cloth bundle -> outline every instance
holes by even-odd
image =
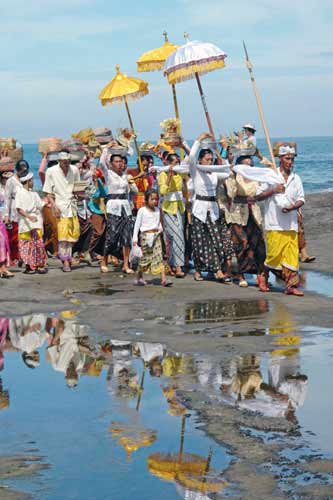
[[[8,157],[12,159],[15,163],[22,160],[23,158],[23,150],[22,146],[21,146],[14,149],[8,150],[7,155],[8,153]]]
[[[96,128],[95,130],[94,128],[95,138],[96,142],[100,145],[104,145],[110,142],[112,139],[113,138],[111,130],[107,128]]]
[[[92,128],[86,128],[81,130],[77,133],[72,134],[72,138],[77,139],[81,142],[86,145],[88,144],[90,139],[96,137]]]
[[[55,137],[52,137],[48,138],[41,138],[39,141],[39,152],[42,154],[46,154],[52,152],[58,152],[62,150],[62,140],[59,138]]]

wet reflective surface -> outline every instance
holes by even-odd
[[[192,328],[187,333],[203,332],[201,324],[235,319],[246,322],[246,318],[270,311],[270,322],[267,328],[248,331],[246,335],[267,336],[273,339],[274,351],[267,353],[237,355],[224,362],[219,357],[199,354],[189,355],[169,351],[163,344],[144,342],[144,325],[138,342],[113,339],[96,344],[87,328],[79,322],[74,311],[65,311],[59,315],[47,316],[40,314],[15,318],[0,318],[0,427],[2,431],[0,456],[14,455],[39,463],[41,470],[38,475],[14,479],[0,474],[0,479],[7,486],[33,493],[34,498],[135,498],[156,499],[191,498],[204,499],[227,496],[235,488],[223,477],[233,457],[223,446],[219,446],[199,428],[204,422],[186,403],[185,394],[201,394],[206,405],[215,404],[232,409],[243,416],[240,433],[256,436],[268,443],[273,442],[281,446],[280,463],[264,465],[281,477],[281,488],[288,489],[289,481],[331,483],[332,477],[324,474],[319,478],[294,467],[310,457],[333,457],[333,438],[330,419],[332,413],[331,388],[331,371],[333,355],[332,330],[299,326],[283,305],[270,305],[265,299],[254,301],[209,301],[187,305],[176,321]],[[298,426],[299,432],[288,435],[288,423]],[[263,425],[265,416],[270,418],[265,429]],[[221,418],[221,439],[223,443],[223,422]],[[169,318],[158,318],[162,322],[168,322]],[[232,336],[245,334],[235,331]]]

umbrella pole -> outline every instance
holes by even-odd
[[[142,163],[139,149],[136,137],[134,137],[134,142],[137,155],[138,159],[139,167],[139,171],[142,172],[144,171]],[[128,117],[131,129],[133,133],[134,135],[135,133],[135,132],[133,123],[129,108],[126,97],[124,97],[124,101]]]
[[[182,419],[181,434],[180,446],[179,457],[179,462],[181,463],[182,461],[184,446],[185,428],[186,420],[186,415],[183,415]]]
[[[264,114],[260,98],[256,84],[255,78],[254,77],[253,68],[249,58],[246,46],[243,40],[243,45],[246,58],[246,65],[248,69],[255,97],[260,118],[269,151],[274,169],[277,170],[275,159],[268,131]]]
[[[142,391],[143,393],[144,382],[145,374],[145,370],[143,370],[142,376],[141,378],[140,389],[137,401],[136,407],[136,411],[139,411],[141,401]]]
[[[210,134],[211,134],[215,142],[215,135],[213,129],[212,124],[208,110],[205,97],[203,91],[199,75],[196,71],[195,75],[199,91],[204,109],[208,126]]]
[[[177,96],[176,92],[176,88],[175,84],[171,84],[172,89],[173,99],[175,114],[176,119],[180,120],[179,119],[179,112]],[[184,154],[182,149],[180,147],[180,157],[182,161],[184,158]],[[181,126],[179,126],[179,132],[181,136]]]

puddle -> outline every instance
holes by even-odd
[[[190,490],[201,494],[225,490],[226,485],[221,474],[232,458],[223,448],[218,446],[199,429],[197,416],[185,408],[176,398],[176,389],[181,379],[189,388],[198,381],[193,358],[168,352],[162,344],[135,343],[113,340],[96,345],[89,336],[89,331],[74,319],[69,319],[69,310],[59,318],[55,316],[33,315],[12,319],[0,318],[1,367],[0,402],[0,426],[7,431],[1,437],[1,455],[41,455],[50,468],[41,472],[38,476],[4,480],[5,486],[32,493],[34,498],[126,498],[164,499],[187,498]]]
[[[200,322],[209,323],[219,322],[228,320],[232,320],[252,318],[269,311],[269,304],[267,300],[263,299],[257,299],[255,300],[210,300],[203,302],[196,302],[186,306],[185,315],[184,319],[187,324]]]

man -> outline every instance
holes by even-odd
[[[72,249],[75,242],[79,239],[80,233],[80,229],[74,195],[74,184],[80,181],[80,174],[78,168],[70,163],[71,156],[66,152],[59,152],[59,163],[47,170],[43,190],[47,195],[51,207],[57,219],[58,245],[58,256],[63,264],[63,272],[71,272],[72,254]]]
[[[245,137],[243,137],[243,141],[242,142],[246,143],[251,142],[256,149],[256,139],[255,135],[256,129],[254,125],[250,123],[246,123],[243,127]]]
[[[280,147],[279,152],[280,167],[278,173],[282,183],[269,188],[265,183],[259,189],[258,193],[253,200],[258,201],[266,200],[264,208],[265,214],[266,246],[266,257],[265,266],[283,278],[286,284],[285,293],[289,295],[303,296],[305,294],[298,289],[299,284],[298,231],[298,212],[305,202],[303,186],[300,178],[297,174],[293,173],[293,169],[295,156],[295,149],[288,145]]]

